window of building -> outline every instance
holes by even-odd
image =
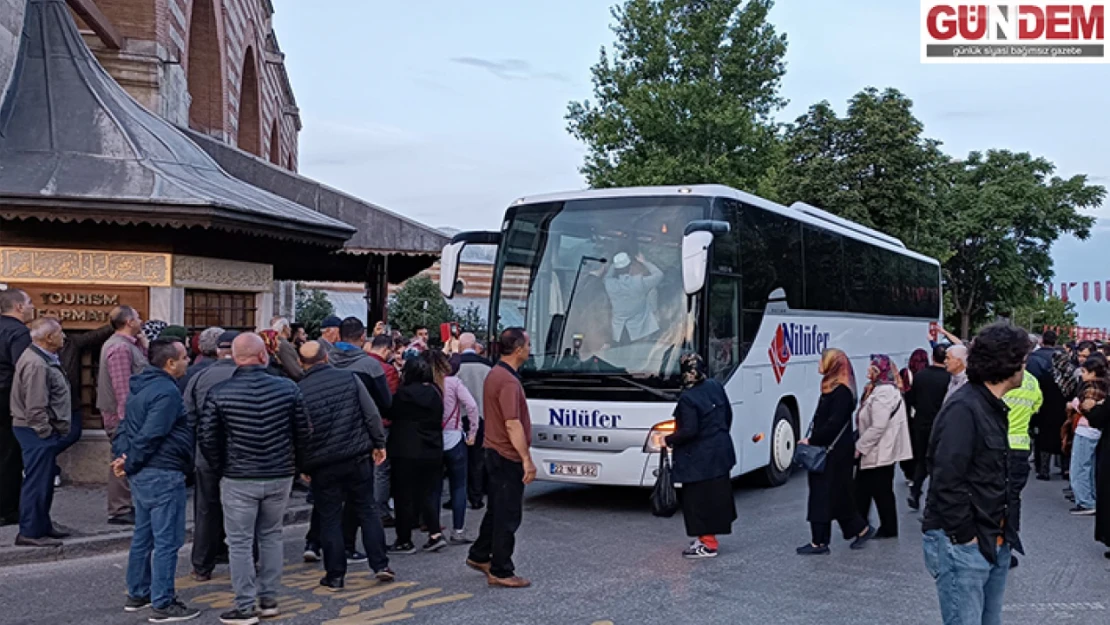
[[[185,300],[184,323],[190,332],[198,332],[214,325],[228,330],[245,331],[253,331],[257,328],[256,319],[255,293],[199,290],[185,290]]]

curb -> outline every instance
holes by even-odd
[[[0,549],[0,568],[37,563],[77,559],[125,551],[130,547],[132,531],[121,531],[89,536],[77,537],[65,540],[62,546],[55,548],[23,547],[7,547]],[[287,508],[284,517],[284,526],[303,524],[310,521],[312,506],[300,505]],[[191,542],[193,533],[192,521],[188,520],[186,527],[186,543]]]

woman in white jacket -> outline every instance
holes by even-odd
[[[863,392],[857,419],[858,439],[856,445],[856,456],[860,463],[856,478],[856,502],[862,517],[868,520],[872,501],[876,504],[880,523],[875,538],[892,538],[898,536],[897,512],[893,487],[896,464],[913,457],[906,406],[904,404],[897,369],[887,355],[873,355],[868,374],[869,382]]]

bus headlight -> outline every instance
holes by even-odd
[[[675,420],[670,420],[661,422],[652,427],[644,447],[644,453],[659,453],[666,444],[664,440],[665,437],[675,432],[676,424]]]

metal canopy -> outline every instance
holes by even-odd
[[[20,49],[10,88],[0,107],[0,217],[8,219],[36,219],[163,225],[177,228],[199,226],[337,247],[357,231],[353,226],[230,176],[201,148],[176,127],[147,110],[130,97],[100,65],[79,34],[64,0],[28,0]]]

